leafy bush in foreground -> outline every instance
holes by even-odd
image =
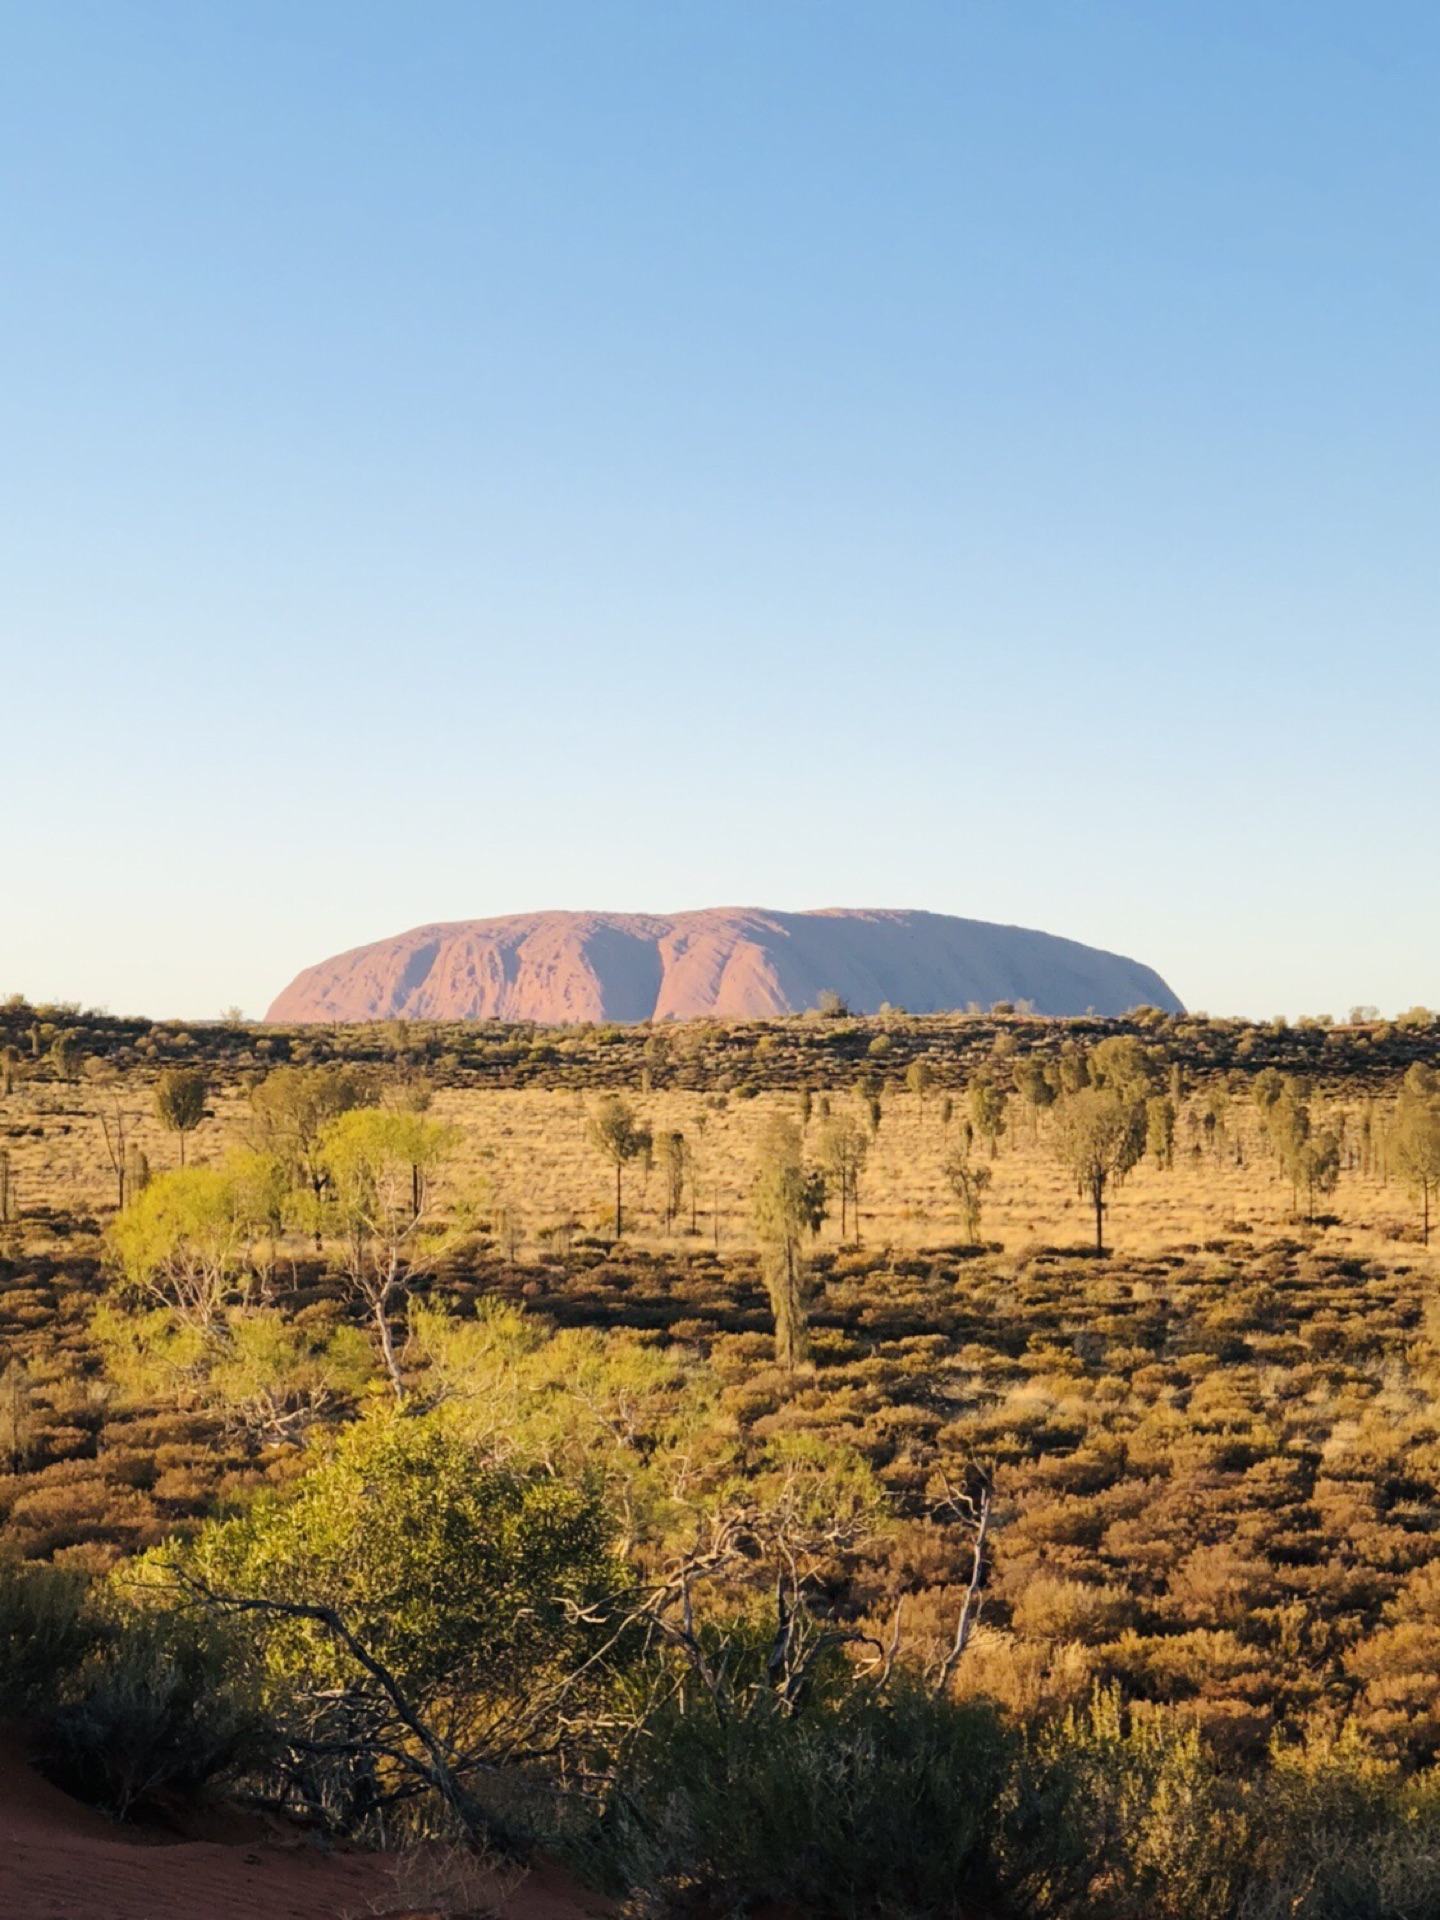
[[[1013,1745],[992,1709],[977,1703],[953,1705],[908,1686],[884,1700],[864,1689],[790,1715],[772,1694],[757,1693],[734,1714],[695,1700],[670,1705],[644,1730],[616,1795],[603,1852],[612,1875],[656,1913],[692,1903],[731,1913],[768,1901],[792,1902],[819,1920],[873,1920],[873,1916],[959,1916],[989,1887],[987,1836],[1011,1766]]]
[[[132,1605],[120,1595],[91,1589],[83,1576],[47,1566],[0,1560],[0,1712],[23,1729],[47,1775],[70,1791],[123,1817],[169,1792],[189,1794],[261,1757],[267,1732],[244,1681],[244,1658],[211,1624]]]
[[[279,1742],[281,1798],[344,1831],[366,1831],[370,1815],[388,1805],[436,1794],[472,1830],[487,1824],[471,1797],[473,1779],[500,1763],[552,1745],[561,1708],[572,1717],[604,1674],[591,1660],[612,1636],[611,1604],[621,1585],[609,1515],[595,1490],[545,1471],[497,1464],[492,1452],[459,1438],[436,1416],[408,1417],[386,1410],[354,1424],[285,1497],[262,1494],[243,1515],[204,1526],[193,1542],[165,1549],[147,1564],[158,1593],[234,1620],[244,1631]]]

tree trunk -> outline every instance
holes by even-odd
[[[622,1233],[622,1163],[617,1159],[615,1165],[615,1239],[619,1240]]]
[[[979,1497],[976,1531],[973,1544],[971,1573],[951,1647],[940,1669],[934,1684],[935,1696],[942,1697],[947,1690],[955,1670],[964,1654],[978,1615],[978,1601],[986,1567],[986,1544],[993,1501],[993,1488],[987,1483],[982,1489]]]
[[[1103,1182],[1096,1182],[1093,1189],[1093,1196],[1095,1212],[1096,1242],[1096,1255],[1103,1255],[1104,1250],[1103,1237]]]
[[[386,1310],[386,1303],[383,1296],[375,1304],[375,1316],[384,1362],[391,1385],[398,1403],[404,1403],[404,1388]]]

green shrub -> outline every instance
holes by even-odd
[[[1011,1744],[992,1708],[980,1703],[951,1704],[908,1686],[887,1700],[862,1690],[787,1715],[772,1693],[759,1692],[738,1712],[718,1712],[708,1701],[668,1707],[649,1723],[623,1775],[608,1818],[603,1856],[612,1878],[660,1903],[706,1903],[720,1913],[740,1913],[766,1902],[793,1902],[816,1920],[906,1920],[967,1914],[988,1886],[986,1835],[1005,1784]]]
[[[381,1805],[437,1793],[475,1829],[486,1826],[477,1806],[458,1807],[474,1781],[519,1749],[547,1748],[563,1722],[573,1732],[604,1685],[611,1607],[624,1585],[624,1571],[611,1549],[612,1522],[594,1489],[543,1470],[497,1465],[491,1452],[456,1436],[438,1416],[404,1417],[387,1409],[354,1423],[284,1497],[263,1492],[243,1515],[206,1525],[190,1543],[173,1543],[145,1564],[158,1589],[179,1584],[244,1633],[269,1713],[283,1733],[277,1778],[280,1793],[343,1830],[362,1834]]]
[[[111,1622],[109,1634],[65,1685],[64,1694],[37,1733],[37,1752],[46,1775],[68,1791],[123,1817],[167,1794],[191,1795],[210,1783],[260,1761],[268,1744],[267,1726],[238,1670],[242,1663],[212,1625],[171,1613],[126,1610]]]
[[[248,1700],[235,1649],[211,1624],[103,1597],[82,1575],[45,1565],[2,1559],[0,1563],[0,1712],[24,1726],[44,1773],[67,1790],[122,1817],[163,1792],[192,1793],[212,1780],[262,1756],[264,1724]]]
[[[87,1583],[82,1574],[0,1555],[0,1716],[27,1721],[42,1703],[52,1698],[65,1677],[75,1671],[98,1642],[100,1628],[88,1604]]]

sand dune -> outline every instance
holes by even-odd
[[[1045,933],[925,912],[865,909],[788,913],[756,909],[713,909],[667,916],[581,912],[552,912],[427,926],[352,950],[305,969],[276,999],[267,1017],[275,1023],[344,1022],[394,1018],[433,1020],[502,1019],[546,1024],[696,1017],[752,1018],[804,1011],[831,989],[857,1012],[875,1012],[886,1002],[914,1013],[940,1012],[1007,1000],[1029,1002],[1038,1013],[1117,1015],[1143,1003],[1177,1011],[1181,1004],[1157,972],[1135,961]]]

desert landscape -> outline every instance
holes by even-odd
[[[749,0],[0,0],[0,1760],[0,1920],[1440,1920],[1440,819],[1436,782],[1440,12],[1428,5]]]
[[[1142,1007],[1126,1018],[850,1013],[836,997],[797,1017],[594,1026],[416,1022],[169,1026],[12,1001],[0,1009],[0,1440],[14,1857],[11,1914],[142,1915],[206,1911],[566,1915],[592,1910],[1058,1915],[1328,1913],[1342,1863],[1361,1905],[1395,1873],[1430,1887],[1429,1798],[1440,1737],[1435,1667],[1440,1353],[1428,1219],[1440,1181],[1440,1019],[1256,1024]],[[902,1791],[917,1823],[964,1818],[938,1849],[894,1814]]]

